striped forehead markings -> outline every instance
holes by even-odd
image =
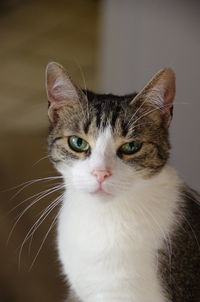
[[[91,124],[91,120],[89,119],[87,121],[86,119],[86,123],[85,121],[83,128],[86,135],[87,134],[89,130],[89,128]]]
[[[81,129],[82,128],[86,135],[89,131],[91,126],[94,127],[94,132],[96,126],[97,130],[99,129],[104,129],[108,126],[110,125],[113,131],[115,132],[115,128],[120,135],[126,137],[130,130],[129,123],[130,118],[130,114],[128,111],[124,110],[124,106],[123,106],[116,100],[112,100],[106,99],[108,100],[99,100],[93,101],[90,108],[89,109],[89,117],[85,120],[79,122],[82,123]]]
[[[96,122],[96,127],[99,128],[104,128],[109,125],[111,125],[112,128],[114,128],[116,123],[117,118],[120,116],[121,109],[120,105],[116,105],[115,102],[108,100],[105,102],[104,102],[96,104],[95,108]]]

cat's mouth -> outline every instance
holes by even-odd
[[[111,196],[111,193],[108,192],[103,189],[102,186],[100,186],[94,191],[90,193],[94,195],[105,196]]]

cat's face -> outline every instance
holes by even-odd
[[[49,101],[49,115],[51,122],[51,129],[48,141],[50,156],[56,167],[63,175],[67,186],[72,189],[102,197],[123,194],[133,187],[136,182],[143,181],[159,172],[165,164],[168,158],[169,145],[168,140],[168,127],[171,117],[172,102],[175,90],[174,85],[174,75],[171,70],[166,69],[157,74],[141,93],[136,96],[135,94],[121,97],[112,95],[99,95],[77,88],[66,74],[61,66],[55,63],[49,63],[47,70],[47,89]]]

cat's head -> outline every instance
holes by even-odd
[[[139,94],[120,96],[108,94],[96,94],[79,88],[67,74],[61,65],[53,62],[48,64],[46,75],[46,83],[49,106],[48,112],[51,125],[48,141],[50,156],[56,168],[63,174],[66,184],[72,189],[100,196],[108,194],[115,196],[132,188],[134,184],[152,177],[161,170],[168,160],[169,152],[168,129],[172,116],[173,101],[175,93],[175,75],[171,69],[164,69],[157,73]]]

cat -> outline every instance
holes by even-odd
[[[47,65],[46,76],[46,86],[49,105],[48,112],[51,126],[48,138],[48,148],[51,160],[58,171],[62,174],[66,190],[59,216],[57,241],[59,254],[64,273],[67,277],[70,287],[69,302],[200,302],[200,218],[199,195],[185,184],[173,167],[168,164],[170,146],[168,130],[172,118],[173,102],[175,95],[175,75],[172,69],[167,68],[160,70],[140,92],[122,96],[107,94],[96,94],[88,90],[79,88],[72,80],[60,64],[52,62]]]

